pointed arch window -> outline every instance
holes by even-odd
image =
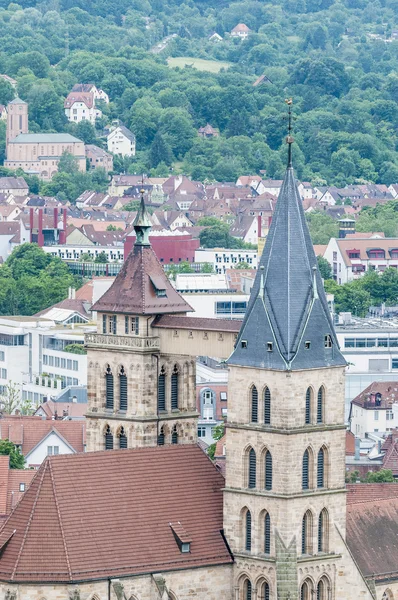
[[[261,584],[260,591],[260,595],[258,599],[259,600],[270,600],[270,588],[268,582],[264,582]]]
[[[302,475],[302,489],[304,490],[308,490],[309,488],[309,469],[310,457],[308,449],[306,449],[303,456]]]
[[[246,579],[244,583],[244,600],[252,600],[252,585],[250,580]]]
[[[271,453],[267,450],[265,454],[264,466],[265,470],[264,478],[265,484],[265,488],[268,492],[272,490],[273,470],[272,457]]]
[[[161,411],[165,411],[166,409],[166,373],[164,367],[162,366],[158,379],[158,410]]]
[[[165,444],[165,438],[164,427],[162,426],[159,432],[158,439],[158,445],[160,445],[160,446]]]
[[[300,594],[300,600],[313,600],[313,584],[311,580],[310,579],[306,579],[303,583],[301,587]]]
[[[317,402],[317,423],[320,424],[324,422],[324,397],[325,395],[323,386],[321,386],[318,391]]]
[[[265,514],[264,523],[264,553],[266,554],[270,554],[271,540],[271,527],[270,516],[268,512]]]
[[[127,449],[127,437],[125,433],[125,431],[123,427],[121,427],[119,434],[119,448],[122,449]]]
[[[256,386],[252,386],[251,391],[251,422],[256,423],[258,422],[258,392]]]
[[[252,447],[249,452],[248,458],[249,462],[248,467],[248,487],[251,488],[255,488],[256,486],[256,455],[255,451]]]
[[[311,388],[308,388],[306,392],[305,409],[305,424],[310,424],[311,422],[311,400],[312,392]]]
[[[318,552],[327,552],[328,550],[329,521],[328,517],[328,513],[326,509],[323,509],[320,513],[318,519]]]
[[[319,488],[323,488],[325,483],[325,467],[324,463],[325,461],[325,453],[323,448],[321,448],[318,453],[317,466],[317,487]]]
[[[317,600],[328,600],[329,596],[330,584],[328,579],[324,576],[320,580],[317,585],[317,594],[316,596]]]
[[[312,554],[312,535],[313,523],[312,514],[309,510],[303,515],[302,526],[302,554]]]
[[[171,442],[173,444],[178,444],[178,434],[177,427],[175,424],[172,431],[172,435]]]
[[[109,425],[106,427],[105,434],[105,450],[112,450],[113,448],[113,436],[111,431]]]
[[[252,543],[251,539],[252,537],[252,521],[251,514],[250,510],[247,510],[245,517],[245,550],[247,551],[251,551],[251,547]]]
[[[127,393],[127,376],[123,366],[122,365],[120,372],[119,377],[120,405],[120,410],[123,411],[127,411],[128,400]]]
[[[106,408],[108,409],[112,409],[113,411],[114,405],[114,384],[113,375],[111,370],[110,365],[108,365],[106,371],[105,377],[106,391]]]
[[[268,387],[266,387],[264,393],[264,424],[269,425],[271,424],[271,395],[270,391]]]
[[[178,386],[179,380],[179,374],[177,365],[175,365],[173,371],[171,375],[171,408],[175,410],[178,409],[179,405],[178,391],[179,385]]]

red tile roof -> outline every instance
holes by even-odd
[[[171,445],[166,446],[59,456],[46,459],[23,498],[0,531],[0,580],[18,582],[74,582],[136,574],[233,563],[220,531],[223,526],[223,506],[222,491],[224,479],[198,445]],[[179,522],[192,539],[190,553],[181,553],[170,526]]]
[[[398,400],[398,381],[374,381],[352,400],[352,403],[363,408],[375,410],[380,409],[389,409],[394,402]],[[380,404],[376,406],[376,394],[380,394]]]
[[[346,456],[354,456],[355,454],[355,436],[351,431],[347,431],[346,434]]]
[[[10,513],[25,492],[20,491],[20,484],[24,484],[26,490],[36,473],[36,470],[24,469],[9,469],[9,455],[0,455],[0,515],[6,515]]]

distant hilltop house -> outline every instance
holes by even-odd
[[[94,95],[94,99],[104,101],[107,105],[109,102],[109,97],[107,93],[101,89],[98,89],[94,84],[90,83],[86,84],[78,83],[73,86],[72,91],[73,92],[91,93]]]
[[[17,85],[17,81],[11,77],[5,74],[0,74],[0,78],[1,78],[9,83],[12,87],[16,88]]]
[[[245,39],[250,35],[251,31],[249,27],[245,24],[244,23],[240,23],[235,27],[231,30],[231,35],[232,37],[236,37],[241,39]]]
[[[209,41],[221,41],[223,40],[222,36],[217,33],[218,32],[214,32],[208,37]]]
[[[199,137],[206,138],[212,138],[219,137],[220,133],[218,129],[213,128],[210,124],[207,123],[205,127],[202,127],[198,129],[198,133]]]
[[[136,137],[128,128],[120,124],[111,129],[107,137],[107,143],[108,151],[114,154],[125,156],[135,156],[136,150]]]
[[[84,120],[88,120],[94,125],[97,118],[101,118],[102,114],[101,110],[97,109],[95,105],[95,98],[93,92],[75,92],[71,91],[68,95],[64,103],[65,114],[69,121],[78,123]]]
[[[89,144],[85,146],[86,157],[90,165],[90,169],[103,168],[108,172],[113,170],[113,159],[112,155],[95,145]]]
[[[7,105],[6,146],[6,159],[3,166],[13,169],[22,168],[27,174],[34,174],[45,180],[50,180],[58,168],[58,164],[63,152],[68,151],[77,159],[79,170],[86,171],[86,162],[84,142],[67,133],[54,133],[48,134],[36,133],[32,134],[28,133],[28,104],[17,97]]]

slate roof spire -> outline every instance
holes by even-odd
[[[288,145],[288,165],[257,274],[244,320],[233,352],[227,363],[235,365],[282,370],[297,370],[336,366],[344,366],[346,362],[340,351],[330,315],[327,301],[317,263],[292,165],[292,130],[291,100],[287,100],[289,123],[286,141]]]
[[[148,213],[146,209],[144,197],[144,188],[139,191],[141,195],[140,206],[133,224],[136,234],[136,238],[135,245],[143,245],[148,246],[150,245],[149,236],[149,232],[151,228],[151,222]]]

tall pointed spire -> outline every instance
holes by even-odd
[[[292,106],[293,102],[292,98],[290,98],[285,100],[285,101],[288,106],[288,134],[286,138],[286,142],[288,145],[288,168],[292,168],[292,145],[294,141],[294,139],[292,136]]]
[[[147,246],[150,245],[149,236],[149,232],[151,228],[151,222],[145,205],[144,194],[145,193],[144,189],[140,189],[141,198],[140,203],[140,207],[133,224],[136,234],[136,238],[135,245],[143,245]]]
[[[281,370],[308,369],[347,364],[340,352],[330,315],[328,305],[317,263],[292,165],[292,129],[291,100],[287,100],[289,119],[288,135],[286,139],[289,148],[288,165],[255,281],[252,290],[247,312],[233,352],[228,362],[234,365],[250,366]]]

